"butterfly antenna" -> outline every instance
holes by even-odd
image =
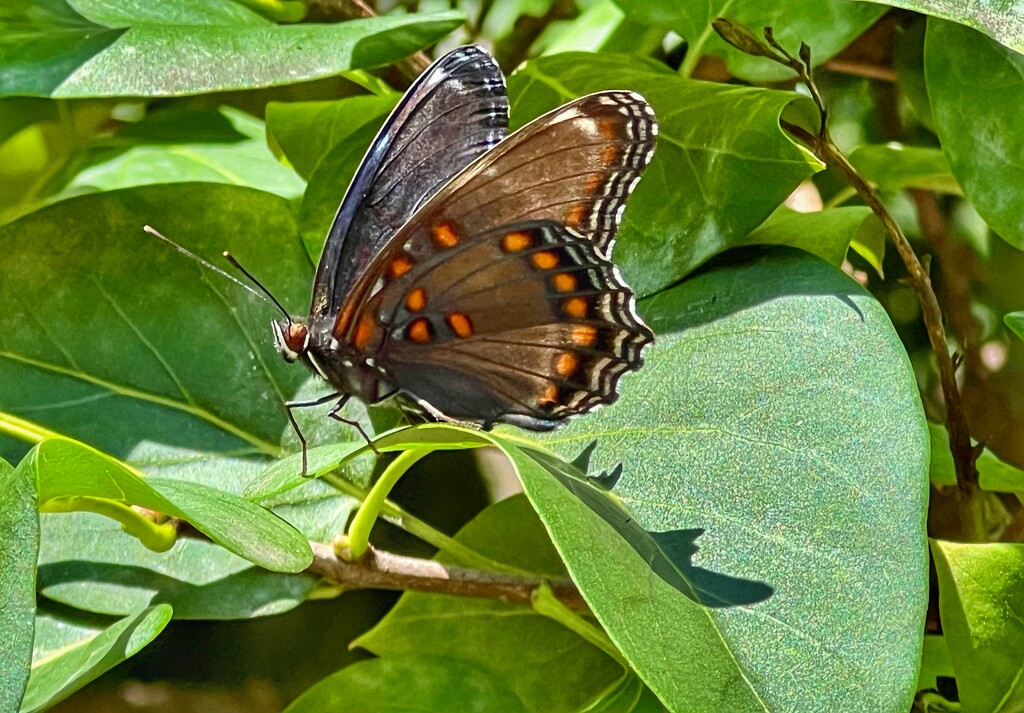
[[[290,324],[293,321],[291,316],[283,306],[265,286],[261,283],[247,270],[238,262],[236,258],[227,251],[222,253],[226,259],[258,288],[282,313]]]
[[[196,261],[200,264],[243,288],[263,300],[267,300],[276,307],[291,321],[291,317],[278,300],[228,253],[224,253],[225,257],[250,280],[258,287],[260,291],[255,290],[252,286],[241,281],[220,268],[165,236],[149,225],[144,225],[144,231],[162,241],[184,255]]]

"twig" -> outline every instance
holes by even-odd
[[[810,147],[822,162],[842,172],[856,191],[881,221],[889,234],[908,272],[909,281],[919,300],[926,329],[937,363],[946,409],[946,422],[957,478],[961,525],[964,536],[971,540],[980,541],[985,539],[984,523],[978,497],[978,474],[975,462],[979,452],[971,444],[970,433],[955,376],[954,363],[949,351],[942,315],[930,278],[902,230],[873,187],[862,177],[832,140],[828,130],[828,111],[812,75],[810,47],[802,42],[797,58],[785,50],[774,38],[771,28],[764,28],[764,43],[746,28],[731,21],[720,18],[713,24],[724,40],[748,54],[766,57],[793,70],[809,92],[820,114],[820,127],[817,135],[784,121],[782,126]]]
[[[338,557],[331,546],[322,543],[310,542],[315,557],[307,570],[336,582],[343,590],[374,589],[427,592],[490,599],[530,605],[534,591],[543,584],[543,580],[448,565],[434,561],[397,555],[371,548],[358,561],[350,562]],[[570,610],[589,613],[589,609],[579,592],[571,582],[564,580],[548,582],[556,598]]]

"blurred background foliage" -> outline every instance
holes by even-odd
[[[608,87],[603,70],[631,54],[638,82],[673,93],[681,76],[726,85],[795,89],[794,79],[780,66],[735,51],[710,31],[709,21],[722,11],[753,28],[771,25],[785,46],[811,45],[837,143],[879,190],[930,270],[953,347],[962,360],[958,376],[973,437],[988,448],[986,472],[1007,475],[1006,492],[986,492],[991,538],[1017,542],[1024,531],[1017,466],[1024,467],[1024,343],[1024,319],[1003,316],[1024,308],[1024,175],[1022,22],[1009,3],[998,22],[942,2],[871,3],[809,0],[684,3],[667,0],[434,0],[375,3],[372,31],[358,26],[370,8],[348,0],[177,0],[165,2],[78,0],[7,0],[0,16],[0,226],[75,196],[154,184],[209,182],[257,189],[281,198],[279,221],[294,221],[312,261],[349,177],[383,117],[427,60],[471,41],[491,49],[510,79],[515,125],[560,102],[560,88],[544,96],[544,83],[558,75],[574,94]],[[154,644],[61,705],[56,710],[215,710],[276,711],[318,679],[367,654],[346,645],[375,622],[397,599],[390,593],[358,592],[297,608],[281,616],[245,622],[174,621]],[[793,178],[807,178],[749,242],[790,242],[789,210],[804,213],[830,209],[819,249],[870,290],[888,312],[911,359],[929,420],[942,423],[944,410],[934,359],[904,267],[859,199],[831,169],[818,173],[794,161]],[[453,534],[491,499],[471,455],[454,452],[421,464],[401,484],[394,499],[431,514],[434,526]],[[734,240],[686,247],[667,272],[658,272],[659,252],[631,248],[627,229],[625,269],[643,294],[671,284]],[[945,431],[934,432],[929,535],[955,539],[959,533],[951,466],[942,456]],[[760,206],[779,203],[768,187],[729,176],[737,194],[720,219],[761,223]],[[407,552],[431,553],[396,528],[380,525],[379,542]],[[673,230],[705,236],[703,218],[681,206]],[[711,114],[709,128],[744,133],[743,117]],[[52,601],[40,601],[63,617],[92,617]],[[9,439],[3,454],[14,463],[27,447]],[[929,631],[938,632],[938,613],[933,605]],[[593,60],[570,52],[601,53]],[[43,321],[20,329],[47,329]],[[281,377],[295,387],[298,374]]]

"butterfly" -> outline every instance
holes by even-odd
[[[371,405],[396,395],[434,419],[491,427],[500,422],[535,430],[550,430],[569,417],[615,401],[619,377],[642,366],[642,351],[655,337],[635,311],[635,297],[609,256],[627,198],[653,156],[657,127],[653,110],[640,95],[627,91],[605,91],[578,98],[508,135],[508,107],[503,74],[492,57],[480,47],[466,45],[440,58],[415,81],[385,122],[359,166],[331,225],[316,273],[308,318],[273,321],[275,347],[288,362],[300,361],[338,390],[322,400],[288,403],[288,415],[302,442],[304,473],[306,445],[290,409],[340,399],[330,413],[340,421],[339,411],[352,395]]]

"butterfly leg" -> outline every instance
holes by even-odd
[[[335,392],[326,396],[316,399],[308,401],[290,401],[285,403],[286,413],[292,427],[301,444],[302,464],[301,475],[305,476],[307,472],[307,456],[308,444],[292,413],[293,409],[309,407],[321,405],[339,397],[339,393]],[[342,397],[342,405],[349,396],[346,395]]]
[[[453,425],[480,430],[482,427],[478,422],[460,420],[446,415],[430,403],[422,399],[417,399],[416,404],[422,408],[426,413],[437,421]],[[483,426],[483,430],[489,430],[488,426]]]
[[[328,412],[328,416],[335,420],[355,428],[362,437],[368,446],[375,454],[379,456],[380,452],[357,420],[348,419],[340,415],[340,411],[346,404],[350,398],[351,394],[344,394],[339,400],[332,409]]]

